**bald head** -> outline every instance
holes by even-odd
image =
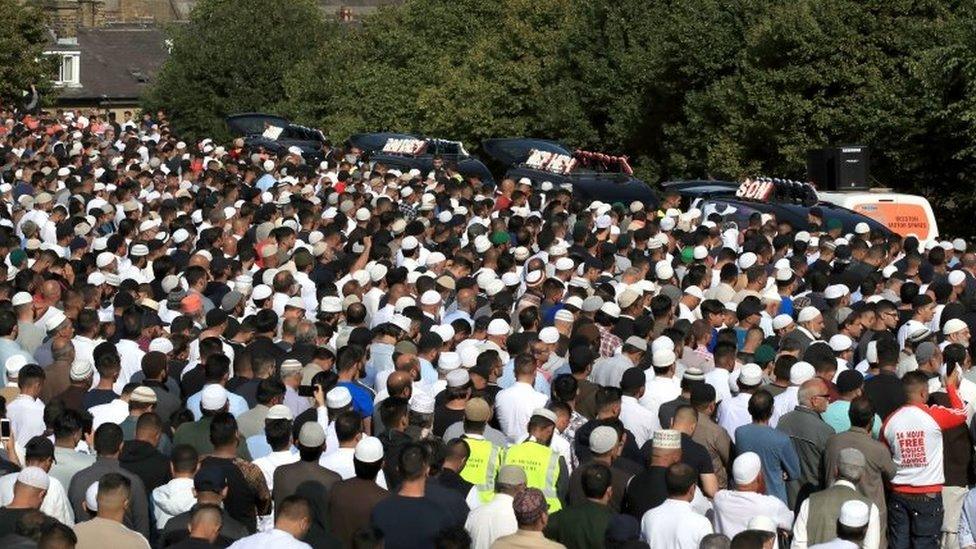
[[[976,254],[968,252],[963,255],[961,260],[963,267],[969,270],[976,269]]]
[[[827,394],[827,387],[825,382],[818,378],[813,378],[801,384],[798,393],[798,403],[812,409],[814,400],[818,395]]]
[[[672,421],[672,428],[688,435],[693,434],[697,425],[698,419],[698,414],[695,408],[689,405],[681,405],[676,411]]]
[[[210,261],[202,254],[195,254],[190,257],[188,263],[188,267],[193,266],[199,266],[205,268],[209,268]]]
[[[49,280],[43,283],[41,287],[41,294],[48,303],[54,303],[60,300],[61,294],[61,287],[57,281]]]
[[[457,292],[457,304],[460,309],[473,313],[477,302],[476,301],[477,294],[474,288],[463,288]]]
[[[410,372],[415,369],[419,370],[419,361],[416,355],[408,353],[404,353],[399,355],[396,359],[395,364],[395,370],[401,372]]]
[[[412,386],[412,382],[414,381],[412,374],[404,371],[396,371],[391,373],[387,380],[387,389],[390,396],[405,396],[408,391]]]

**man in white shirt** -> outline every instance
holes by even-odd
[[[740,392],[735,396],[721,401],[718,410],[718,424],[725,429],[734,443],[736,428],[753,422],[748,410],[748,403],[750,398],[759,388],[763,381],[763,370],[753,362],[743,366],[738,377],[737,382]]]
[[[680,381],[675,374],[677,358],[673,350],[663,348],[653,352],[652,359],[653,368],[645,372],[647,376],[646,388],[640,400],[640,404],[649,410],[657,418],[660,405],[675,399],[681,394]]]
[[[464,527],[472,538],[472,549],[489,549],[493,542],[500,537],[516,533],[518,526],[512,506],[514,495],[524,489],[526,484],[526,476],[522,468],[514,465],[506,465],[500,468],[496,477],[494,498],[489,502],[474,509],[469,513]]]
[[[641,521],[641,537],[654,549],[697,549],[702,538],[714,531],[708,519],[694,510],[691,504],[697,489],[698,475],[692,467],[683,463],[675,463],[668,467],[665,480],[669,497],[660,505],[646,512]]]
[[[705,382],[713,386],[716,393],[716,402],[719,403],[732,398],[732,379],[737,379],[739,372],[736,368],[736,359],[737,349],[735,343],[725,342],[719,342],[712,353],[714,368],[705,374]]]
[[[353,411],[346,411],[339,414],[332,423],[338,442],[338,449],[328,454],[323,453],[319,460],[319,465],[333,471],[345,480],[355,477],[354,459],[356,446],[363,437],[361,416]],[[385,477],[381,469],[376,478],[376,484],[380,487],[386,489]]]
[[[273,529],[243,538],[229,546],[234,549],[264,549],[268,548],[281,549],[313,549],[310,545],[301,541],[307,532],[311,524],[311,508],[308,500],[300,496],[294,495],[284,499],[275,511],[275,521]]]
[[[11,430],[19,445],[25,444],[36,436],[43,435],[46,429],[43,418],[45,403],[39,399],[45,379],[45,371],[35,364],[26,364],[17,373],[17,385],[20,391],[19,395],[7,404],[7,417],[10,421]]]
[[[265,436],[272,452],[262,457],[252,461],[262,472],[269,490],[273,490],[274,471],[279,466],[297,462],[300,456],[292,445],[292,418],[286,406],[276,406],[270,411],[265,421]]]
[[[135,314],[139,312],[136,308],[132,308],[123,315],[122,324],[122,337],[115,345],[121,361],[121,372],[113,387],[114,392],[121,394],[122,387],[129,382],[133,374],[141,371],[142,359],[145,354],[139,346],[136,340],[141,337],[143,328],[141,317]]]
[[[500,426],[510,442],[516,443],[525,437],[527,424],[532,415],[533,410],[544,407],[548,400],[547,396],[536,391],[533,386],[536,374],[536,366],[531,355],[525,354],[515,357],[515,365],[516,383],[510,387],[499,392],[496,397],[495,406]]]
[[[639,400],[645,394],[646,386],[646,374],[641,368],[633,367],[624,372],[620,381],[620,386],[623,394],[621,398],[621,409],[619,417],[625,428],[633,434],[637,447],[642,447],[645,442],[653,438],[653,433],[661,428],[658,416],[640,404]]]
[[[48,487],[40,506],[39,510],[68,526],[74,525],[74,514],[64,486],[56,478],[48,476]],[[29,440],[25,446],[25,463],[27,467],[38,467],[47,474],[54,462],[54,445],[50,440],[42,436],[38,436]],[[6,506],[14,499],[14,486],[17,481],[18,473],[11,473],[0,477],[0,505]]]
[[[760,456],[752,452],[746,452],[737,457],[733,463],[732,474],[735,481],[735,489],[720,490],[715,496],[713,502],[715,528],[717,532],[725,535],[731,539],[738,533],[747,529],[750,519],[754,516],[765,516],[774,521],[778,529],[788,531],[792,529],[793,521],[793,512],[777,497],[765,494],[765,483],[761,468]]]
[[[781,394],[774,396],[774,406],[773,415],[770,420],[770,426],[775,427],[778,422],[778,418],[792,411],[799,404],[798,397],[799,387],[806,381],[815,377],[816,373],[813,365],[808,362],[800,361],[793,364],[790,370],[790,386],[785,389]]]
[[[93,419],[93,433],[102,423],[110,423],[119,424],[129,416],[129,400],[134,389],[138,385],[130,384],[127,392],[124,387],[120,397],[115,399],[108,403],[95,406],[89,409]]]

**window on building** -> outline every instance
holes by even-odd
[[[60,62],[56,64],[52,78],[55,84],[59,86],[80,86],[80,52],[67,52],[60,51],[56,52],[45,52],[45,54],[57,57]]]

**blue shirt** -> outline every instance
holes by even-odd
[[[5,338],[0,338],[0,372],[4,377],[0,378],[1,379],[6,380],[6,370],[5,365],[8,359],[16,355],[23,355],[29,365],[35,363],[33,357],[21,348],[20,345],[13,340]]]
[[[266,436],[263,432],[261,434],[253,435],[247,438],[245,442],[246,442],[248,450],[251,455],[252,461],[269,455],[274,451],[267,441]],[[290,446],[289,450],[293,454],[298,454],[298,449],[294,446]]]
[[[515,384],[516,381],[514,369],[514,359],[510,359],[503,367],[503,374],[497,381],[497,385],[503,389],[507,388]],[[544,395],[550,395],[550,384],[541,373],[537,372],[534,384],[534,389]]]
[[[442,324],[452,324],[454,321],[459,319],[464,320],[473,328],[474,323],[469,313],[465,311],[461,310],[455,310],[445,315],[442,321]]]
[[[829,405],[827,409],[821,416],[824,421],[833,428],[836,433],[844,432],[850,429],[851,425],[849,415],[850,402],[841,400],[837,400]],[[878,439],[882,422],[879,416],[875,414],[872,430],[871,430],[873,438]]]
[[[260,458],[269,455],[273,450],[267,442],[264,432],[246,438],[246,444],[252,460]]]
[[[426,384],[434,384],[438,379],[438,372],[431,362],[424,358],[418,357],[420,365],[421,381]]]
[[[228,391],[228,410],[235,418],[250,409],[246,400],[242,397],[234,393]],[[200,407],[200,403],[202,395],[202,390],[187,398],[186,408],[193,413],[195,421],[202,419],[202,415]]]
[[[789,479],[799,479],[800,471],[799,459],[791,440],[788,436],[766,425],[751,423],[738,427],[735,432],[735,446],[737,455],[747,452],[755,452],[760,458],[768,495],[775,496],[789,506],[783,472]]]
[[[743,349],[746,338],[748,332],[749,331],[736,325],[734,329],[737,340],[737,350],[741,351]]]
[[[781,300],[778,312],[777,314],[785,314],[793,316],[794,308],[792,298],[789,296],[781,296]]]
[[[268,190],[275,185],[277,181],[275,179],[270,173],[266,173],[257,180],[255,184],[255,187],[263,192]]]
[[[336,385],[345,387],[349,390],[352,400],[353,409],[359,413],[362,417],[367,418],[372,416],[373,412],[373,395],[366,389],[354,383],[346,381],[341,381]]]
[[[393,370],[395,366],[393,360],[394,346],[387,343],[373,343],[370,347],[370,359],[365,368],[365,377],[360,381],[368,386],[377,389],[375,383],[377,374],[382,371]]]

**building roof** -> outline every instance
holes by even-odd
[[[107,27],[103,28],[77,29],[78,46],[67,48],[80,52],[80,87],[66,87],[61,90],[60,97],[66,99],[130,100],[138,98],[144,89],[156,74],[168,55],[165,34],[157,27]]]

